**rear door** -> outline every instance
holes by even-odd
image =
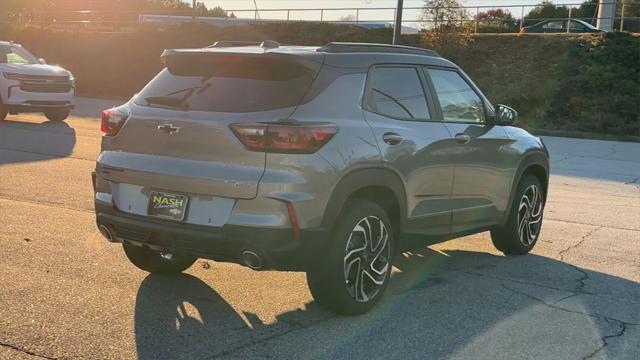
[[[434,121],[433,102],[425,94],[425,81],[418,67],[403,65],[381,65],[371,68],[368,75],[363,106],[365,117],[372,128],[384,162],[396,171],[403,180],[406,192],[408,221],[405,230],[410,233],[427,234],[446,234],[449,230],[451,212],[449,204],[451,187],[453,176],[453,166],[449,164],[443,147],[450,138],[450,134],[442,122]]]
[[[168,66],[137,95],[128,108],[129,118],[116,136],[104,136],[103,150],[98,160],[98,168],[106,179],[118,183],[133,184],[170,191],[242,199],[248,199],[256,196],[259,181],[265,169],[265,153],[246,150],[231,131],[229,125],[234,123],[274,121],[287,118],[308,90],[320,65],[312,62],[298,62],[266,54],[251,56],[231,55],[203,56],[186,56],[170,61]]]
[[[446,150],[450,164],[455,165],[455,169],[451,201],[452,209],[451,232],[460,232],[494,224],[506,208],[509,198],[511,184],[519,152],[509,148],[513,141],[507,135],[503,127],[487,124],[488,103],[477,89],[462,72],[452,69],[424,67],[425,74],[429,76],[430,82],[437,99],[438,118],[442,120],[454,138],[447,141]]]

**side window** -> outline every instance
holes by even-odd
[[[571,21],[570,24],[570,29],[573,30],[578,31],[582,31],[586,30],[586,26],[576,21]]]
[[[420,120],[429,119],[429,112],[425,95],[418,73],[417,69],[412,67],[374,67],[369,74],[369,79],[368,92],[364,106],[368,110],[378,113],[382,115],[394,118],[410,120]]]
[[[33,63],[26,56],[19,51],[9,46],[0,47],[0,63],[15,64],[28,64]]]
[[[548,29],[558,30],[559,29],[564,29],[565,27],[565,23],[567,22],[561,21],[550,21],[542,26],[543,28]]]
[[[8,64],[29,64],[29,61],[20,54],[16,52],[11,52],[6,55],[6,59]]]
[[[437,97],[443,113],[444,120],[451,122],[472,122],[483,123],[485,120],[485,114],[482,100],[466,81],[455,71],[432,69],[427,69],[429,75],[433,83]]]

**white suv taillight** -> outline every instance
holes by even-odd
[[[127,114],[123,114],[112,108],[113,109],[104,110],[101,115],[101,130],[104,136],[113,136],[117,134],[127,120],[128,116]]]
[[[321,148],[337,133],[338,129],[335,124],[320,122],[266,122],[264,123],[240,123],[229,125],[232,131],[248,150],[275,153],[309,154],[314,153]]]

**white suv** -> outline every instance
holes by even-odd
[[[21,46],[12,42],[0,42],[0,121],[4,120],[8,113],[15,114],[26,112],[42,112],[50,121],[62,121],[66,119],[74,106],[75,85],[73,75],[68,71],[58,66],[49,65],[42,59],[38,59]]]

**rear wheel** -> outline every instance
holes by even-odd
[[[378,204],[368,201],[359,200],[352,203],[340,217],[340,221],[335,229],[332,241],[327,253],[326,261],[318,261],[307,273],[307,279],[310,290],[315,300],[322,306],[331,311],[342,314],[353,315],[365,313],[375,306],[382,296],[387,286],[391,274],[393,247],[393,230],[387,214]]]
[[[70,110],[68,109],[60,109],[56,110],[50,110],[45,112],[44,114],[47,119],[51,121],[58,122],[60,122],[66,120],[70,114]]]
[[[152,273],[169,274],[177,274],[189,268],[197,259],[196,257],[188,256],[187,255],[156,251],[145,247],[136,246],[128,243],[123,243],[124,251],[127,257],[134,265],[142,270]]]
[[[511,213],[505,225],[492,229],[491,234],[492,241],[497,249],[508,255],[520,255],[528,253],[535,245],[539,237],[542,224],[544,204],[544,194],[540,182],[535,176],[527,175],[521,180],[511,207]]]
[[[8,114],[8,111],[5,105],[0,101],[0,122],[5,120]]]

